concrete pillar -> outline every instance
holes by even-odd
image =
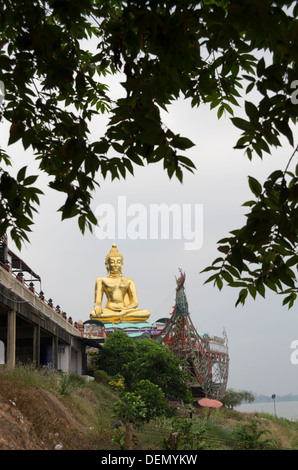
[[[5,347],[4,342],[0,340],[0,365],[5,364]]]
[[[15,367],[16,355],[16,311],[12,310],[8,312],[7,333],[7,359],[6,361],[7,367],[13,368]]]
[[[58,365],[59,369],[63,372],[66,373],[70,373],[71,350],[71,346],[66,344],[62,344],[64,345],[60,345],[60,362]]]
[[[53,368],[57,370],[58,368],[58,338],[55,334],[52,338],[52,364]]]
[[[33,362],[36,368],[39,368],[40,366],[40,326],[38,325],[34,325],[33,330]]]
[[[87,374],[87,355],[86,348],[84,347],[82,347],[81,352],[82,361],[81,362],[82,366],[81,374]]]

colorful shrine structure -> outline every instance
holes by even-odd
[[[229,362],[228,341],[225,331],[223,337],[211,336],[205,334],[201,335],[197,332],[191,319],[184,287],[185,275],[180,269],[180,277],[176,281],[177,285],[176,290],[176,299],[174,308],[171,316],[163,329],[154,339],[160,343],[168,347],[176,356],[187,364],[186,369],[192,379],[189,384],[194,398],[206,397],[216,399],[220,399],[224,396],[228,380]]]

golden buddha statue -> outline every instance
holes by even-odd
[[[105,264],[107,271],[107,277],[102,277],[97,279],[95,285],[95,300],[94,309],[90,314],[90,319],[97,319],[103,322],[141,322],[146,321],[150,314],[149,310],[142,310],[138,308],[138,302],[135,283],[132,279],[122,275],[123,257],[119,252],[116,244],[113,244],[111,250],[107,255],[105,260]],[[106,307],[102,307],[104,293],[107,298]]]

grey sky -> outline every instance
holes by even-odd
[[[186,273],[186,290],[191,316],[198,332],[220,335],[224,327],[229,340],[230,360],[229,388],[268,394],[278,394],[297,393],[298,366],[291,363],[291,342],[298,339],[298,324],[297,305],[290,310],[282,306],[282,298],[269,293],[266,299],[253,300],[248,298],[245,306],[234,307],[238,291],[227,287],[220,292],[210,284],[202,285],[208,276],[199,273],[217,257],[216,242],[230,231],[243,225],[245,210],[240,205],[251,197],[246,176],[251,175],[262,181],[275,169],[284,169],[293,149],[285,142],[284,147],[261,160],[256,156],[252,163],[248,161],[241,151],[234,151],[233,147],[239,135],[227,116],[218,121],[215,111],[191,109],[189,103],[180,102],[172,106],[166,118],[167,125],[173,130],[192,139],[197,145],[186,154],[198,166],[195,175],[186,172],[183,185],[174,179],[170,181],[160,165],[135,168],[135,177],[128,176],[126,181],[102,181],[100,190],[94,194],[93,203],[94,211],[102,203],[112,204],[117,212],[117,196],[125,196],[128,204],[142,204],[145,208],[154,203],[203,205],[203,244],[201,249],[189,251],[184,250],[185,240],[153,240],[149,238],[143,240],[117,239],[98,240],[95,233],[82,236],[75,220],[61,222],[60,214],[56,212],[63,201],[61,195],[47,188],[45,175],[41,175],[40,181],[45,192],[31,237],[31,243],[22,248],[21,257],[42,277],[42,288],[47,299],[51,298],[75,320],[87,320],[93,307],[94,284],[97,277],[105,275],[104,259],[113,242],[117,243],[119,251],[124,255],[124,274],[136,280],[140,307],[151,311],[150,321],[154,321],[161,317],[170,316],[175,300],[175,277],[181,267]],[[19,144],[9,149],[13,156],[14,172],[32,160],[30,152],[25,153]],[[6,145],[5,134],[1,133],[1,143]],[[29,168],[35,173],[36,164],[30,164]],[[11,242],[11,250],[18,251]]]

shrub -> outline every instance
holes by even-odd
[[[109,380],[108,383],[111,388],[120,393],[121,393],[124,391],[125,387],[125,380],[123,376],[119,374],[117,374],[117,375]]]
[[[236,448],[242,450],[263,450],[272,447],[276,442],[272,439],[262,439],[260,438],[267,434],[271,434],[270,430],[262,430],[258,428],[260,423],[256,420],[252,419],[248,424],[241,425],[237,425],[234,429],[232,434],[236,440]]]
[[[61,376],[60,380],[58,393],[61,395],[66,395],[76,388],[83,385],[85,382],[83,378],[82,377],[75,374],[68,374],[62,373]]]
[[[94,373],[94,378],[96,382],[103,383],[108,383],[109,379],[109,377],[107,373],[105,371],[101,370],[96,370]]]

